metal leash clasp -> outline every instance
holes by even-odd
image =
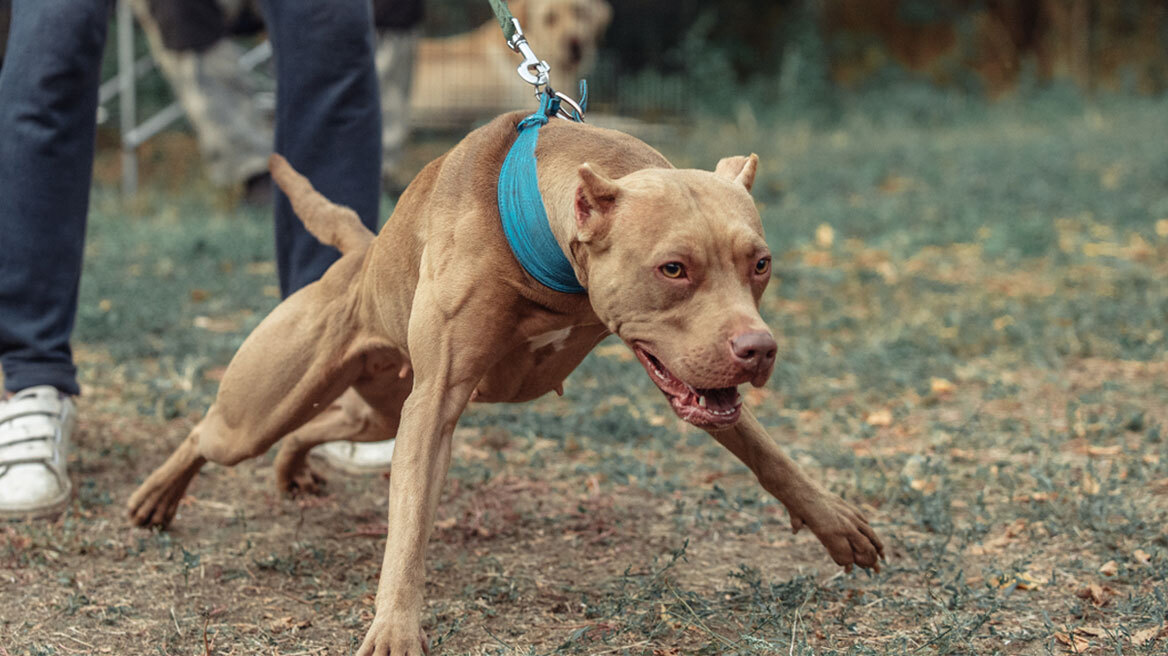
[[[522,55],[525,59],[517,68],[518,75],[526,82],[535,86],[535,95],[538,99],[545,92],[561,100],[561,107],[556,114],[561,118],[582,122],[585,109],[583,96],[580,103],[565,94],[552,89],[550,85],[550,65],[537,57],[525,37],[518,19],[511,17],[511,22],[515,30],[513,36],[507,40],[508,47],[513,51]],[[582,94],[586,93],[582,84]]]
[[[583,123],[585,108],[582,102],[578,102],[563,92],[555,91],[548,87],[548,90],[552,92],[561,102],[560,108],[557,112],[558,117],[569,120]]]
[[[546,86],[549,82],[550,67],[546,61],[541,60],[537,57],[528,43],[520,26],[519,20],[512,17],[511,21],[516,31],[507,44],[512,50],[524,56],[524,60],[517,68],[518,75],[525,81],[537,87]]]

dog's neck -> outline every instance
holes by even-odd
[[[575,185],[558,185],[544,191],[544,205],[547,213],[549,226],[556,241],[575,272],[580,283],[587,289],[588,285],[587,260],[577,256],[579,243],[575,210],[576,189]]]

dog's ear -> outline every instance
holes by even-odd
[[[595,14],[594,21],[597,36],[602,35],[611,22],[612,18],[612,8],[606,0],[594,0],[593,5]]]
[[[743,185],[747,191],[751,190],[757,170],[758,156],[752,153],[749,157],[739,156],[728,157],[720,160],[715,169],[716,174],[729,178]]]
[[[528,3],[524,0],[511,0],[506,3],[513,16],[518,20],[525,29],[531,29],[528,25],[528,20],[530,17],[528,14]]]
[[[580,240],[587,241],[602,236],[610,224],[612,210],[621,192],[620,186],[616,182],[597,172],[588,162],[580,165],[578,172],[580,183],[577,189],[575,203],[575,212]]]

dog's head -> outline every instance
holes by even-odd
[[[748,382],[758,386],[765,384],[773,368],[778,346],[758,311],[758,302],[771,276],[771,258],[758,212],[749,193],[757,167],[757,155],[721,159],[715,171],[644,169],[614,180],[587,163],[580,166],[575,208],[577,232],[571,249],[596,314],[630,347],[681,418],[701,427],[716,428],[737,422],[741,401],[736,386]]]
[[[565,86],[574,86],[576,76],[588,72],[594,61],[598,42],[611,21],[612,9],[605,0],[524,0],[510,3],[513,13],[519,18],[534,51],[548,62],[552,69],[553,78]]]

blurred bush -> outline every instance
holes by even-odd
[[[1039,83],[1068,79],[1088,92],[1098,89],[1150,93],[1162,92],[1168,85],[1168,6],[1161,0],[824,0],[823,26],[831,45],[833,79],[842,84],[860,84],[890,62],[941,85],[974,86],[994,97],[1033,80]]]
[[[590,79],[595,103],[603,110],[647,116],[684,114],[694,110],[723,112],[747,101],[755,107],[779,102],[798,108],[830,109],[836,91],[885,88],[894,81],[916,80],[947,89],[995,98],[1017,90],[1067,82],[1086,92],[1160,93],[1168,89],[1168,4],[1162,0],[744,0],[728,4],[694,0],[613,0],[614,18]],[[486,0],[431,0],[426,6],[425,33],[433,35],[455,34],[492,19]],[[0,54],[2,49],[11,0],[0,0]]]
[[[590,81],[598,104],[607,110],[643,114],[687,113],[691,110],[725,112],[745,101],[759,107],[777,103],[830,111],[834,91],[879,89],[897,82],[918,81],[948,89],[996,98],[1016,90],[1069,83],[1086,92],[1103,91],[1158,93],[1168,89],[1168,4],[1162,0],[750,0],[715,4],[693,0],[621,0],[614,3],[614,18]],[[427,33],[452,33],[490,19],[483,0],[448,0],[427,5]]]
[[[731,3],[710,3],[697,0],[618,0],[591,82],[596,101],[605,110],[643,115],[687,113],[692,110],[725,112],[746,101],[757,107],[774,103],[829,112],[835,91],[881,89],[895,82],[916,80],[945,89],[996,98],[1014,91],[1070,83],[1081,90],[1152,94],[1168,90],[1168,4],[1160,0],[748,0]],[[484,0],[448,0],[428,4],[427,33],[454,33],[491,19]]]

